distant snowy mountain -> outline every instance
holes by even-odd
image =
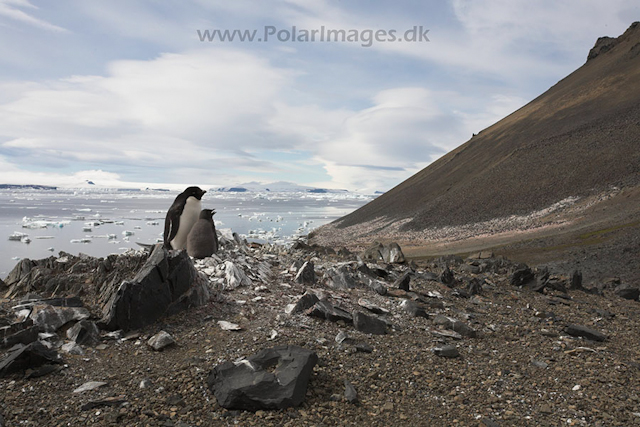
[[[348,193],[348,190],[339,190],[304,186],[289,182],[282,181],[265,184],[254,181],[227,187],[212,188],[208,191],[219,192],[297,192],[320,193]]]

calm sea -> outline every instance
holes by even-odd
[[[153,243],[162,240],[165,214],[178,192],[147,191],[58,190],[0,190],[0,278],[4,279],[19,260],[24,258],[39,259],[55,255],[62,251],[74,254],[82,253],[97,257],[139,248],[136,242]],[[310,193],[294,192],[236,193],[208,192],[202,199],[203,208],[216,209],[216,228],[229,228],[252,241],[279,243],[287,243],[298,236],[307,234],[313,229],[349,213],[370,201],[374,197],[350,193]]]

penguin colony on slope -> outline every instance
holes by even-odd
[[[215,211],[211,209],[202,209],[201,198],[207,192],[196,186],[191,186],[177,196],[166,214],[163,240],[165,249],[182,250],[186,249],[188,254],[195,258],[204,258],[210,256],[218,250],[218,242],[213,217]]]

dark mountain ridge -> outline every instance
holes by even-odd
[[[410,218],[400,229],[407,231],[431,227],[454,226],[516,214],[525,214],[548,206],[568,197],[592,195],[612,186],[636,186],[640,181],[640,23],[636,22],[619,38],[600,38],[589,54],[585,64],[525,106],[483,131],[402,183],[356,211],[334,222],[338,229],[382,218],[390,222]]]

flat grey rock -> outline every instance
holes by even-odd
[[[105,382],[94,381],[90,381],[83,384],[77,388],[73,390],[73,393],[82,393],[88,391],[94,390],[100,387],[106,386],[108,384]]]
[[[236,362],[228,362],[215,366],[209,375],[207,381],[208,386],[220,405],[227,409],[236,409],[254,411],[264,409],[282,409],[300,405],[304,400],[309,380],[318,358],[315,352],[296,346],[281,346],[263,350],[256,354]]]

